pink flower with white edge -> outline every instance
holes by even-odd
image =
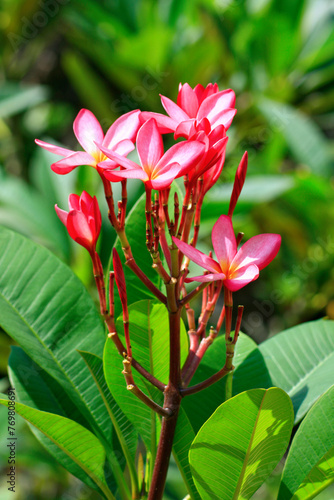
[[[134,142],[140,125],[139,118],[140,111],[136,110],[125,114],[116,120],[110,127],[105,135],[98,121],[92,112],[86,109],[82,109],[78,114],[73,124],[74,133],[78,141],[85,151],[73,151],[44,142],[37,139],[34,141],[41,147],[64,158],[52,164],[51,168],[55,173],[63,175],[68,173],[77,167],[83,165],[88,165],[97,168],[97,164],[107,159],[97,146],[97,144],[101,144],[105,147],[116,152],[120,155],[125,156],[134,149]]]
[[[219,280],[223,280],[224,286],[232,292],[236,291],[258,278],[260,270],[267,266],[275,257],[279,250],[281,242],[281,236],[277,234],[263,234],[252,237],[238,250],[233,228],[230,217],[222,215],[214,225],[212,233],[212,241],[214,249],[218,262],[188,244],[179,240],[174,237],[172,239],[181,252],[194,262],[210,272],[204,275],[186,279],[187,282],[193,281],[208,282]]]
[[[234,108],[235,104],[235,93],[230,89],[219,91],[217,84],[210,84],[205,88],[199,84],[193,89],[186,82],[183,86],[180,83],[177,103],[175,103],[168,98],[161,95],[162,104],[168,115],[168,116],[159,113],[147,112],[141,113],[140,118],[142,122],[151,118],[156,119],[160,133],[167,133],[174,132],[176,137],[183,137],[188,139],[193,124],[196,119],[199,123],[205,117],[210,124],[211,130],[220,125],[224,125],[226,131],[231,124],[236,112]]]
[[[202,142],[194,141],[190,141],[179,143],[173,146],[164,154],[162,138],[154,119],[150,119],[142,125],[138,133],[136,142],[137,150],[140,161],[140,165],[132,161],[121,156],[113,151],[111,151],[100,145],[101,150],[113,161],[111,162],[106,161],[100,166],[104,168],[104,176],[111,181],[118,181],[127,178],[132,178],[141,179],[145,184],[148,189],[162,190],[170,186],[174,179],[186,174],[189,170],[195,166],[205,151],[205,146]],[[116,165],[120,165],[125,169],[118,171],[110,170]]]
[[[55,204],[55,208],[58,216],[65,226],[71,238],[78,243],[87,249],[91,255],[95,254],[97,241],[101,230],[101,215],[98,203],[96,197],[92,197],[84,190],[80,197],[75,194],[70,194],[69,199],[69,213],[61,209]]]

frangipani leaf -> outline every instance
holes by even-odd
[[[278,497],[278,500],[310,500],[315,497],[324,489],[334,481],[334,386],[332,386],[312,407],[301,424],[293,440],[285,465]]]
[[[15,402],[15,412],[23,417],[27,421],[35,426],[50,439],[89,475],[102,491],[107,499],[115,500],[115,498],[109,489],[107,485],[104,472],[106,464],[106,453],[104,448],[98,439],[89,431],[75,422],[67,418],[57,415],[40,411],[17,402]],[[8,407],[9,401],[5,399],[0,399],[0,404]]]
[[[245,500],[249,499],[274,469],[281,458],[288,445],[293,423],[293,409],[290,399],[285,392],[277,388],[249,390],[234,397],[222,404],[201,428],[191,446],[189,454],[189,459],[195,484],[203,500]]]

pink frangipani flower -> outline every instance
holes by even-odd
[[[252,237],[238,250],[231,219],[229,216],[222,215],[214,225],[212,233],[212,240],[213,246],[218,262],[186,243],[181,241],[174,237],[172,239],[181,252],[194,262],[210,272],[204,275],[185,279],[189,281],[209,282],[219,280],[223,280],[224,286],[229,290],[233,292],[238,290],[247,284],[258,278],[260,270],[267,266],[275,257],[279,250],[281,242],[281,237],[277,234],[263,234]]]
[[[101,146],[100,147],[104,154],[112,160],[111,162],[105,161],[101,165],[104,169],[104,176],[111,181],[118,181],[127,178],[134,178],[141,179],[145,184],[148,189],[162,190],[169,187],[174,179],[186,174],[190,169],[194,167],[199,160],[201,156],[205,151],[205,146],[202,142],[196,141],[190,141],[179,143],[173,146],[164,154],[163,144],[161,135],[158,130],[155,120],[151,119],[144,123],[138,132],[136,144],[140,161],[140,165],[120,155]],[[118,164],[125,169],[119,171],[109,170],[115,168]]]
[[[180,83],[177,103],[175,103],[168,98],[161,95],[162,104],[168,115],[168,116],[159,113],[147,112],[141,113],[140,118],[143,121],[153,118],[157,121],[160,133],[166,133],[175,132],[175,137],[183,137],[188,138],[193,124],[196,119],[199,123],[203,118],[207,118],[212,130],[220,125],[224,125],[225,129],[229,128],[236,112],[234,108],[235,102],[235,93],[230,89],[219,91],[217,84],[210,84],[205,88],[199,84],[193,89],[186,82],[183,86]]]
[[[78,141],[85,151],[73,151],[44,142],[37,139],[34,141],[41,147],[64,158],[52,164],[51,168],[55,173],[63,175],[68,173],[77,167],[83,165],[88,165],[97,168],[97,164],[107,159],[97,146],[97,144],[101,144],[105,147],[118,153],[125,156],[134,149],[134,143],[137,132],[140,126],[139,117],[140,111],[136,110],[125,114],[116,120],[110,127],[105,136],[98,121],[92,112],[86,109],[82,109],[78,114],[73,124],[74,133]]]
[[[65,226],[71,238],[78,243],[87,249],[91,255],[95,254],[96,245],[101,229],[101,215],[96,196],[92,197],[84,190],[80,197],[75,194],[70,194],[69,199],[69,213],[61,209],[55,204],[55,208],[58,216]]]

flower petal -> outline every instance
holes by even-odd
[[[195,120],[193,118],[181,122],[178,124],[175,130],[174,137],[175,140],[181,137],[188,138],[191,132]]]
[[[233,292],[240,289],[252,281],[258,278],[259,274],[259,268],[255,265],[250,265],[236,273],[235,277],[231,279],[226,279],[223,285]]]
[[[216,116],[224,110],[228,108],[234,108],[235,104],[235,95],[234,90],[228,89],[211,95],[203,100],[198,111],[197,117],[198,121],[205,117],[209,120],[212,125]]]
[[[231,263],[237,252],[237,246],[233,228],[231,220],[228,216],[222,214],[214,225],[212,232],[212,241],[215,253],[219,263],[223,272],[227,275]]]
[[[210,282],[220,280],[224,280],[226,276],[222,273],[215,273],[213,274],[207,274],[190,278],[186,278],[185,281],[186,282],[198,281],[199,282]]]
[[[112,150],[110,150],[102,146],[99,146],[102,152],[109,158],[118,165],[120,165],[127,169],[134,169],[141,168],[138,164],[128,159]],[[103,166],[106,162],[105,161],[100,163],[99,162],[99,166]]]
[[[140,116],[140,119],[141,123],[145,123],[145,121],[150,120],[148,119],[154,118],[157,124],[159,132],[162,134],[174,132],[178,124],[178,122],[177,122],[168,116],[163,115],[163,114],[151,112],[142,112]]]
[[[152,118],[144,123],[140,129],[137,136],[137,143],[136,141],[138,155],[141,163],[143,167],[150,167],[150,170],[153,170],[155,166],[163,155],[164,152],[162,138],[160,134],[155,120]]]
[[[150,183],[153,189],[158,190],[164,189],[170,186],[170,185],[179,174],[182,167],[177,163],[167,164],[162,170],[162,174],[158,171],[153,178],[149,179],[152,181]]]
[[[249,239],[240,249],[231,264],[231,267],[236,270],[243,268],[251,264],[255,264],[260,270],[267,266],[276,256],[279,250],[281,243],[281,236],[277,234],[272,234],[268,233],[255,236]]]
[[[177,105],[186,112],[189,117],[195,118],[199,107],[199,102],[196,94],[192,88],[191,88],[187,82],[180,88],[177,99]]]
[[[68,212],[65,211],[59,208],[56,203],[55,208],[56,212],[58,216],[61,221],[65,226],[65,227],[67,226],[67,222]]]
[[[70,172],[77,167],[83,165],[89,165],[95,167],[96,165],[96,160],[89,154],[85,152],[74,152],[74,153],[51,165],[51,169],[56,173],[62,175],[66,174]]]
[[[206,255],[202,252],[196,249],[190,245],[172,236],[172,239],[175,244],[184,255],[185,255],[191,260],[200,266],[211,272],[216,273],[221,273],[222,271],[218,263],[211,258]]]
[[[136,137],[138,131],[140,127],[140,119],[139,121],[140,110],[134,110],[123,115],[116,120],[110,127],[107,132],[103,141],[103,146],[110,149],[114,149],[114,146],[125,139],[135,142]]]
[[[230,126],[237,111],[236,109],[230,108],[222,111],[212,118],[211,123],[212,129],[222,125],[225,127],[226,131]]]
[[[83,246],[89,251],[91,251],[95,248],[96,242],[89,226],[87,219],[83,213],[79,211],[73,210],[68,215],[67,222],[67,226],[68,232],[72,239],[78,243]]]
[[[130,140],[128,139],[124,139],[119,142],[112,147],[113,151],[120,155],[125,156],[135,149],[134,143]]]
[[[149,179],[146,173],[138,166],[139,167],[135,169],[131,169],[116,171],[111,171],[105,170],[103,173],[106,178],[114,182],[120,181],[120,180],[128,178],[139,179],[144,181],[144,182],[148,180]]]
[[[182,121],[189,120],[190,116],[182,109],[175,103],[167,97],[160,95],[161,101],[163,106],[167,113],[175,122],[179,123]]]
[[[80,199],[79,195],[75,194],[70,194],[68,200],[70,212],[72,210],[76,210],[80,211]]]
[[[86,109],[81,109],[76,118],[73,124],[73,129],[78,141],[86,152],[94,156],[99,152],[97,147],[95,143],[99,144],[103,142],[104,136],[101,126],[96,118],[92,112]]]
[[[198,162],[200,158],[204,153],[205,149],[205,145],[203,143],[196,141],[186,141],[174,145],[166,152],[159,162],[157,166],[161,168],[167,164],[174,163],[179,163],[182,167],[180,171],[179,176],[183,175]]]
[[[60,156],[66,157],[74,153],[74,151],[64,148],[51,144],[45,142],[38,139],[35,139],[35,143],[44,149],[50,152]]]

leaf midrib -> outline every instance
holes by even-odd
[[[242,486],[244,477],[248,462],[248,459],[250,455],[252,446],[256,431],[258,422],[263,404],[268,391],[266,390],[264,394],[260,405],[258,409],[258,411],[249,443],[246,453],[243,465],[236,488],[234,495],[232,500],[238,500],[239,494],[240,491]]]

